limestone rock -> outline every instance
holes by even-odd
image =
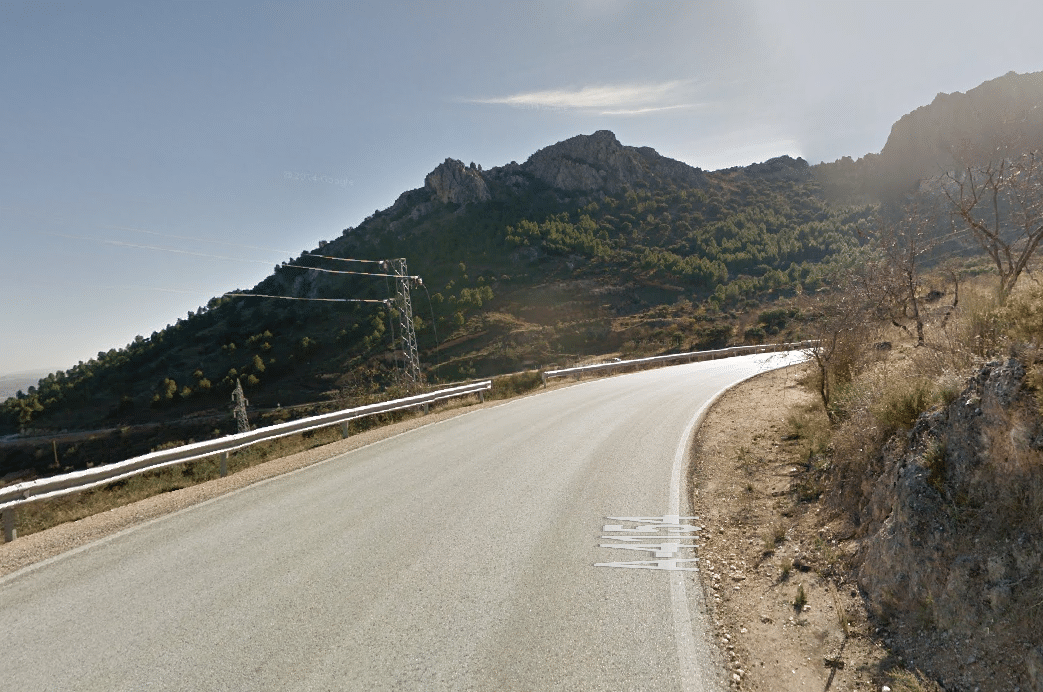
[[[828,193],[850,201],[892,198],[928,181],[969,165],[980,166],[1023,151],[1038,149],[1043,145],[1043,72],[1020,74],[1012,72],[987,82],[965,92],[939,93],[932,102],[905,115],[893,124],[888,139],[879,154],[868,154],[855,162],[847,157],[831,163],[817,164],[814,172]],[[936,182],[928,182],[927,188],[938,186]]]
[[[467,167],[460,161],[448,158],[425,177],[425,187],[432,192],[437,199],[443,203],[455,203],[463,205],[471,203],[488,201],[491,197],[488,187],[483,177],[481,170],[475,166]]]
[[[592,192],[599,189],[612,194],[633,188],[642,183],[651,185],[657,182],[666,182],[694,187],[705,186],[705,178],[700,170],[661,156],[649,147],[638,148],[622,146],[611,131],[603,130],[590,135],[580,135],[537,151],[522,166],[523,170],[552,187],[563,190]]]
[[[1038,648],[1031,648],[1025,657],[1025,667],[1029,682],[1031,692],[1043,692],[1043,652]]]
[[[967,633],[1016,614],[1028,604],[1041,587],[1039,575],[1043,522],[1024,508],[1043,498],[1043,455],[1033,442],[1033,434],[1043,426],[1034,397],[1022,387],[1026,369],[1016,359],[984,365],[949,406],[920,416],[904,444],[889,445],[871,498],[862,517],[867,527],[862,545],[863,559],[858,572],[859,583],[880,612],[919,620],[918,626],[932,623],[945,630]]]

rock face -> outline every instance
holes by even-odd
[[[809,164],[802,158],[793,158],[787,155],[783,155],[761,163],[757,163],[746,166],[742,170],[745,175],[752,178],[767,179],[784,179],[801,180],[809,178],[811,174]]]
[[[455,203],[463,205],[475,202],[484,202],[491,198],[489,190],[480,170],[476,166],[467,167],[460,161],[448,158],[425,177],[425,187],[431,191],[437,199],[443,203]]]
[[[682,187],[705,187],[707,182],[703,171],[678,161],[664,157],[649,147],[630,147],[620,144],[612,132],[603,130],[590,135],[579,135],[537,151],[523,164],[512,163],[484,171],[473,163],[469,166],[458,160],[448,158],[425,177],[424,200],[417,200],[414,190],[403,194],[392,209],[392,213],[401,211],[404,205],[411,205],[410,219],[428,213],[436,203],[466,205],[491,200],[494,189],[520,194],[536,180],[563,192],[596,193],[600,191],[613,194],[640,186],[672,185]],[[791,166],[787,163],[781,167],[790,172]]]
[[[1011,72],[1003,76],[986,82],[964,93],[938,94],[932,102],[905,115],[893,124],[888,140],[879,154],[869,154],[855,162],[848,158],[815,166],[815,173],[826,189],[841,197],[889,198],[909,190],[920,181],[969,165],[983,165],[1002,156],[1043,147],[1043,72],[1020,74]]]
[[[603,130],[590,135],[580,135],[537,151],[521,166],[525,171],[554,188],[569,191],[588,191],[603,190],[610,193],[617,193],[644,183],[649,184],[662,181],[692,187],[701,187],[706,184],[702,171],[677,161],[663,157],[649,147],[634,148],[621,145],[611,131]]]
[[[1030,611],[1041,600],[1043,555],[1043,423],[1034,396],[1024,388],[1025,368],[1014,358],[1005,363],[989,363],[971,381],[950,405],[922,416],[909,434],[908,445],[893,445],[865,513],[859,581],[870,601],[883,616],[962,635],[1001,630],[1035,647],[1041,647],[1043,635]],[[1021,671],[1031,679],[1037,679],[1043,668]]]
[[[987,161],[1011,149],[1018,151],[1043,145],[1043,72],[1020,75],[1011,71],[1005,76],[988,81],[964,93],[938,94],[931,104],[919,108],[899,119],[892,127],[890,135],[880,154],[882,166],[894,172],[902,172],[907,179],[914,181],[963,166],[970,162]]]

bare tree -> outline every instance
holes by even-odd
[[[923,209],[921,205],[911,201],[895,213],[882,213],[872,229],[862,233],[871,237],[881,254],[881,261],[872,266],[865,276],[876,284],[871,292],[879,296],[879,306],[893,325],[911,335],[910,329],[902,321],[911,320],[916,332],[917,347],[925,344],[924,327],[925,323],[924,298],[920,295],[922,265],[929,255],[952,236],[938,233],[937,226],[938,215],[936,211]]]
[[[1005,300],[1026,268],[1043,237],[1043,153],[1035,151],[981,167],[968,166],[957,175],[950,174],[946,192],[955,214],[973,233],[978,243],[993,261],[1000,278],[999,294],[1001,302]]]
[[[856,376],[869,338],[871,324],[879,318],[879,309],[883,300],[879,282],[871,265],[863,263],[856,269],[838,270],[831,283],[834,287],[830,294],[818,300],[808,311],[813,317],[811,327],[817,344],[808,351],[817,368],[819,394],[829,419],[835,422],[839,419],[835,405],[836,397]]]

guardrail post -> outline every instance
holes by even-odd
[[[340,423],[340,428],[342,436],[342,439],[346,439],[350,434],[349,425],[349,421],[344,421]]]
[[[17,538],[16,521],[14,506],[0,512],[2,515],[4,542],[12,542]]]
[[[480,403],[484,404],[485,402],[484,390],[478,392],[479,399]]]
[[[226,477],[228,472],[228,468],[229,452],[225,451],[221,454],[220,467],[220,477]]]
[[[425,403],[424,405],[423,403],[423,411],[424,415],[428,415],[429,411],[430,404],[429,403]]]

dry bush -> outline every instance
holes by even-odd
[[[935,682],[926,677],[918,671],[899,670],[891,673],[891,689],[895,692],[943,692],[943,688]]]
[[[488,396],[492,399],[505,399],[520,395],[540,388],[543,384],[542,376],[539,371],[528,371],[494,378],[492,382],[492,388]]]
[[[1007,343],[1004,331],[1004,323],[1002,306],[993,286],[988,285],[984,277],[980,277],[976,280],[967,282],[961,289],[960,304],[943,330],[948,351],[953,360],[953,365],[962,368],[972,367],[975,359],[991,359],[1003,351]]]
[[[939,350],[926,348],[913,348],[909,342],[898,346],[884,355],[866,348],[861,372],[836,400],[836,407],[844,413],[831,429],[830,443],[833,453],[830,499],[837,509],[847,512],[857,526],[878,477],[883,471],[883,448],[889,442],[905,445],[903,436],[892,438],[896,433],[910,429],[920,415],[935,406],[951,402],[963,386],[963,377],[950,368],[951,359]]]

